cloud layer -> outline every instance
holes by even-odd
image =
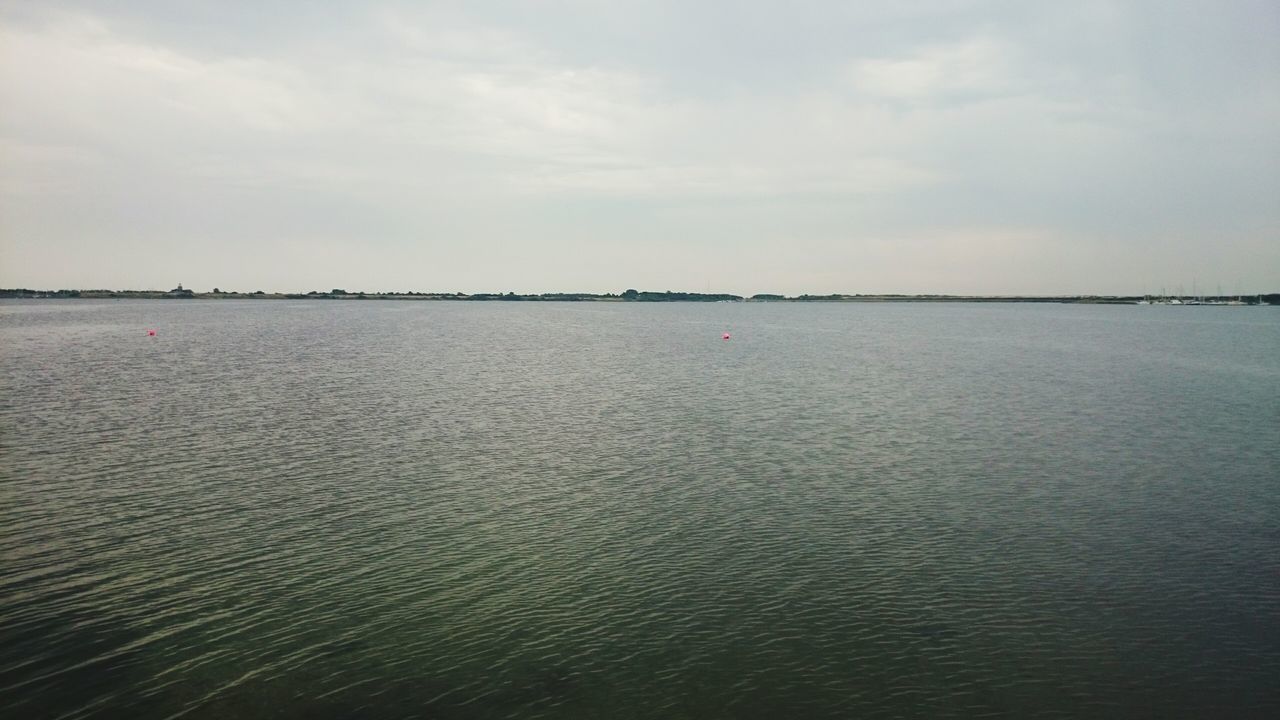
[[[1273,3],[1084,3],[1063,7],[991,2],[855,4],[810,2],[785,11],[775,4],[599,3],[366,4],[271,3],[228,9],[221,3],[0,5],[0,286],[82,287],[282,289],[613,291],[626,287],[757,292],[1120,293],[1220,282],[1228,292],[1276,289],[1280,267],[1280,12]]]

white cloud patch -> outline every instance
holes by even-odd
[[[983,96],[1012,92],[1019,88],[1016,72],[1017,57],[1012,47],[990,38],[978,37],[954,44],[929,46],[900,57],[858,59],[851,64],[850,78],[855,90],[869,95],[895,99],[944,101],[952,97]]]

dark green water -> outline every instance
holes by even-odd
[[[989,305],[572,304],[369,302],[0,302],[0,716],[8,718],[374,718],[1271,717],[1280,707],[1280,309]]]

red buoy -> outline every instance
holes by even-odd
[[[723,333],[722,338],[724,340],[730,340],[731,335],[727,332]]]
[[[148,329],[148,336],[156,336],[156,330],[152,329]]]

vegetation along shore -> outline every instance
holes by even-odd
[[[337,288],[326,291],[311,291],[304,293],[269,292],[259,290],[248,292],[226,291],[216,288],[209,292],[196,292],[180,285],[171,291],[84,289],[35,290],[24,288],[0,289],[0,298],[168,299],[217,300],[223,299],[294,300],[506,301],[669,302],[1018,302],[1084,304],[1146,304],[1144,296],[1107,296],[1099,295],[1049,296],[1021,295],[1017,296],[977,295],[838,294],[789,296],[763,293],[747,296],[722,293],[664,292],[628,290],[620,293],[543,293],[537,294],[506,292],[485,293],[393,292],[359,292]],[[1202,297],[1203,304],[1280,305],[1280,292],[1239,297]]]

